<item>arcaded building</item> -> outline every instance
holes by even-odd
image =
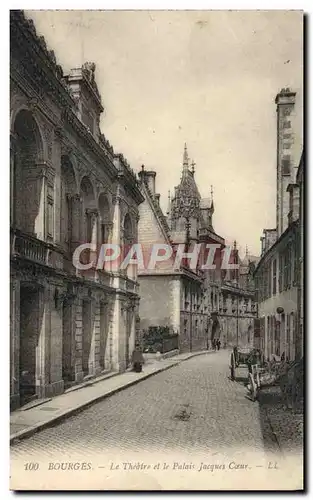
[[[138,207],[143,200],[136,177],[123,155],[116,153],[101,132],[99,122],[103,107],[95,77],[95,65],[89,62],[65,75],[57,63],[54,52],[47,48],[44,38],[37,35],[33,21],[26,18],[22,11],[10,11],[11,44],[10,61],[10,102],[11,242],[10,250],[11,260],[11,405],[13,409],[33,399],[48,397],[62,393],[66,387],[111,370],[124,371],[128,365],[135,340],[139,296],[136,271],[134,267],[121,270],[116,266],[108,264],[101,269],[78,270],[73,264],[73,253],[81,243],[93,243],[95,250],[86,250],[80,261],[88,265],[97,253],[97,248],[103,243],[114,243],[126,246],[137,241]]]

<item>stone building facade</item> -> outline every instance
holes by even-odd
[[[139,226],[139,240],[149,247],[156,242],[172,246],[174,256],[178,245],[185,245],[185,252],[192,252],[195,244],[202,244],[198,261],[198,267],[190,269],[190,265],[183,261],[179,269],[174,268],[174,257],[161,264],[155,270],[139,270],[140,294],[141,292],[140,312],[141,323],[144,328],[150,326],[170,326],[180,335],[180,351],[190,351],[208,347],[214,338],[220,338],[222,343],[231,345],[253,342],[254,319],[256,315],[252,274],[249,270],[249,262],[242,262],[239,258],[236,248],[232,249],[230,260],[236,258],[240,269],[235,273],[221,270],[221,261],[226,241],[214,231],[213,224],[214,205],[212,194],[210,198],[201,198],[195,179],[194,163],[190,165],[186,144],[183,156],[182,174],[180,184],[174,188],[174,196],[170,196],[166,216],[162,212],[160,205],[160,197],[155,188],[156,172],[144,170],[139,174],[145,201],[139,208],[140,215]],[[216,269],[201,270],[201,266],[207,262],[206,245],[220,245],[221,252],[216,252],[214,262]]]
[[[35,398],[50,397],[63,392],[66,387],[109,370],[126,370],[134,343],[139,300],[136,270],[129,267],[123,271],[113,264],[100,269],[79,270],[72,264],[73,253],[80,243],[90,243],[94,246],[82,255],[81,262],[87,264],[97,258],[97,247],[103,243],[129,244],[137,241],[139,212],[138,207],[143,200],[136,176],[122,155],[116,153],[101,132],[99,122],[103,107],[95,79],[95,64],[87,63],[65,75],[56,61],[53,51],[47,48],[44,38],[37,35],[33,21],[26,18],[22,11],[11,11],[10,16],[10,84],[11,100],[10,104],[11,240],[11,405],[13,409]]]
[[[203,294],[203,280],[199,272],[190,269],[186,266],[182,265],[175,268],[175,256],[174,251],[172,256],[164,262],[158,262],[153,268],[149,269],[146,261],[145,269],[138,270],[138,279],[140,286],[140,327],[145,330],[152,326],[169,327],[173,333],[179,334],[179,348],[181,352],[206,348],[208,341],[207,318],[202,302]],[[155,189],[156,172],[143,170],[139,174],[142,192],[145,198],[145,202],[140,205],[139,210],[140,217],[138,227],[139,241],[144,249],[144,253],[149,261],[153,244],[164,245],[174,250],[175,246],[167,220],[160,207],[159,196]],[[182,236],[182,244],[186,240]]]
[[[268,359],[272,354],[279,355],[285,354],[289,360],[300,359],[303,355],[303,194],[304,190],[303,167],[303,153],[298,164],[294,150],[295,132],[292,127],[296,94],[288,89],[283,89],[276,97],[277,113],[277,179],[276,228],[264,230],[261,240],[262,246],[261,258],[257,265],[254,273],[257,293],[258,315],[260,325],[259,334],[254,343],[263,349]]]

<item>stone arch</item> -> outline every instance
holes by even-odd
[[[13,132],[13,139],[11,145],[11,191],[13,208],[12,221],[17,228],[27,233],[35,235],[41,239],[45,239],[45,215],[46,191],[44,177],[45,164],[43,163],[44,153],[44,143],[42,133],[36,119],[31,111],[24,107],[14,115]]]
[[[88,176],[83,176],[80,182],[81,218],[80,216],[81,223],[80,230],[80,239],[82,243],[95,243],[96,233],[97,229],[97,215],[98,217],[97,205],[94,188]],[[87,257],[88,252],[86,252],[86,258],[89,258],[89,256]]]
[[[96,207],[96,200],[94,187],[91,181],[88,176],[84,175],[81,180],[80,183],[80,191],[83,201],[85,210],[86,209],[95,209]]]
[[[99,234],[100,243],[107,243],[109,239],[110,226],[112,223],[112,208],[108,196],[105,192],[101,192],[98,198],[99,219],[100,225],[100,236]]]
[[[43,131],[42,122],[38,116],[36,110],[32,109],[28,106],[26,102],[19,102],[17,106],[13,109],[10,115],[10,128],[12,135],[16,137],[16,125],[20,119],[31,116],[34,126],[36,133],[36,137],[38,149],[38,162],[44,162],[47,158],[47,146],[44,135]]]
[[[134,239],[134,236],[133,223],[131,215],[127,212],[124,217],[123,222],[123,236],[124,240],[132,243]]]

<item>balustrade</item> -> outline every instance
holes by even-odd
[[[58,269],[63,269],[63,254],[53,245],[40,240],[33,236],[25,234],[17,230],[11,231],[11,256],[18,256],[29,260],[35,263],[37,263]]]

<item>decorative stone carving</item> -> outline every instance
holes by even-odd
[[[40,44],[45,52],[47,51],[47,47],[45,39],[43,36],[39,36],[38,39]]]
[[[290,116],[292,108],[288,106],[289,107],[285,106],[283,109],[283,116]]]
[[[85,75],[90,82],[91,83],[93,83],[95,79],[95,71],[96,67],[95,63],[91,62],[87,62],[83,64],[82,68]]]
[[[51,60],[54,65],[56,65],[56,59],[55,54],[53,50],[49,50],[49,55]]]

